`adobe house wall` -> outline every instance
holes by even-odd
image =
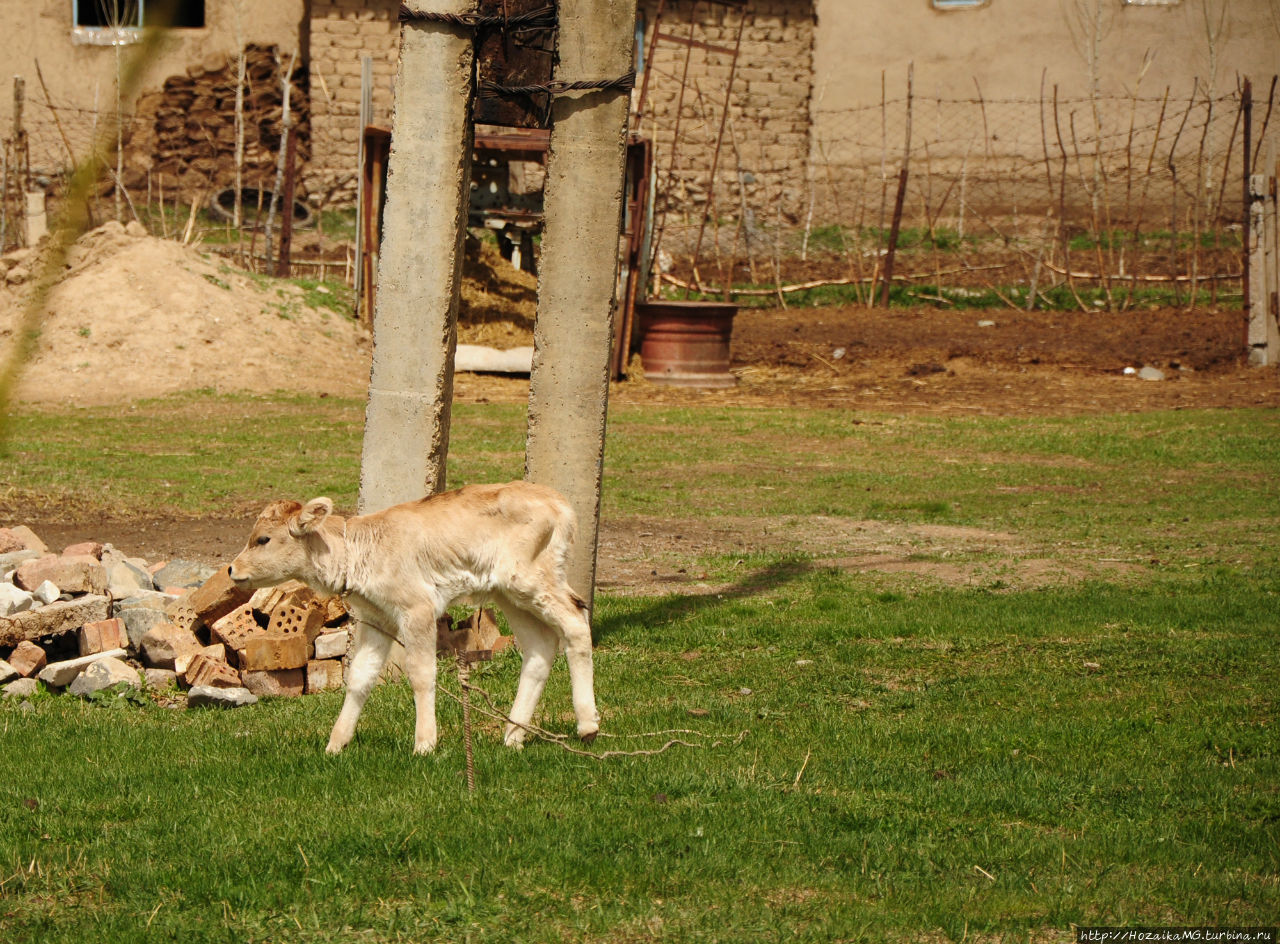
[[[1201,178],[1206,188],[1220,189],[1226,167],[1225,208],[1238,212],[1242,165],[1229,145],[1238,109],[1237,78],[1253,77],[1256,141],[1271,77],[1280,71],[1280,12],[1265,0],[1143,0],[992,0],[977,7],[940,10],[929,0],[872,0],[855,4],[840,0],[816,0],[818,29],[815,37],[809,173],[818,191],[843,204],[843,216],[858,215],[861,204],[880,205],[886,180],[891,195],[904,145],[908,63],[914,68],[911,164],[915,173],[933,172],[937,189],[950,179],[968,183],[967,199],[1001,214],[1022,209],[1041,213],[1051,201],[1044,171],[1047,153],[1055,171],[1064,154],[1090,178],[1098,137],[1113,188],[1139,185],[1150,199],[1167,202],[1174,190],[1166,164],[1179,124],[1188,116],[1176,150],[1182,181]],[[1148,174],[1148,154],[1156,154],[1153,172]],[[1087,188],[1081,187],[1075,199],[1087,201]],[[1203,103],[1207,95],[1215,100],[1212,111]],[[1124,203],[1114,191],[1104,199]]]

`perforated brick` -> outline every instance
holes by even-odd
[[[211,642],[224,644],[229,650],[238,650],[244,647],[246,640],[262,632],[261,628],[255,618],[253,608],[247,604],[232,611],[215,622],[210,628]]]
[[[198,615],[185,596],[167,606],[164,611],[168,622],[188,631],[195,632],[200,622]]]
[[[302,607],[290,605],[283,605],[271,613],[270,632],[282,635],[301,635],[310,645],[320,633],[325,623],[325,610],[315,606]]]
[[[309,647],[305,636],[300,633],[281,635],[267,633],[253,636],[245,640],[244,645],[239,651],[239,663],[242,671],[259,671],[289,669],[298,669],[304,667],[308,660]]]
[[[225,662],[218,661],[203,653],[198,653],[192,659],[182,677],[188,686],[209,686],[225,688],[241,688],[241,679],[239,673]]]

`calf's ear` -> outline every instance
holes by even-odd
[[[319,497],[307,502],[290,522],[289,529],[291,535],[298,537],[314,532],[320,528],[324,521],[333,510],[333,503],[329,498]]]

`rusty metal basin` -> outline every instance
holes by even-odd
[[[723,388],[735,386],[738,380],[730,371],[730,339],[737,305],[729,303],[690,301],[648,301],[636,305],[637,322],[641,340],[640,349],[645,378],[655,383],[677,386]]]

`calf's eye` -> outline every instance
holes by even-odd
[[[270,542],[270,537],[266,535],[263,535],[258,537],[255,543],[259,546],[264,545]]]

